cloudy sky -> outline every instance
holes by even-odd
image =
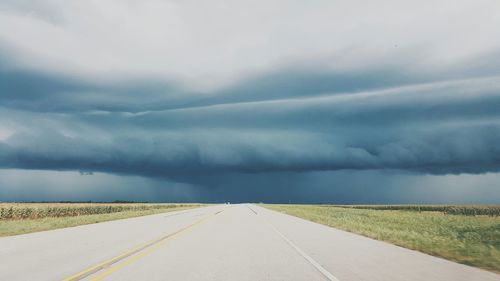
[[[0,200],[103,200],[366,203],[500,203],[500,12],[498,0],[448,0],[438,1],[376,0],[281,1],[99,0],[77,1],[49,0],[0,0]]]

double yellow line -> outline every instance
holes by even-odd
[[[172,233],[163,236],[133,248],[117,256],[102,262],[96,265],[63,279],[63,281],[72,281],[81,280],[91,275],[98,273],[100,273],[91,279],[93,281],[101,280],[107,276],[120,269],[140,259],[146,255],[158,249],[181,234],[202,223],[212,217],[223,211],[219,211],[201,219]],[[111,266],[121,261],[124,261],[119,264]]]

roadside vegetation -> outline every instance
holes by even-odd
[[[454,215],[476,216],[480,216],[484,215],[489,216],[500,216],[500,205],[335,205],[335,207],[362,209],[385,210],[401,210],[408,211],[425,212],[429,211],[434,212],[441,212],[445,214]]]
[[[367,205],[357,206],[295,205],[262,205],[270,209],[316,222],[401,246],[468,265],[479,267],[500,273],[500,216],[496,215],[500,211],[500,206],[406,206],[402,205],[392,206],[371,206]]]
[[[0,203],[0,237],[68,227],[114,220],[141,216],[181,210],[203,206],[199,204],[172,204],[124,203]]]

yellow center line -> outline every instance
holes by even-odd
[[[182,233],[187,231],[197,225],[218,214],[223,211],[218,211],[216,214],[212,214],[197,221],[174,232],[163,236],[133,248],[117,256],[102,262],[96,265],[63,279],[63,281],[72,281],[81,280],[88,276],[96,273],[104,269],[109,268],[91,280],[99,280],[141,258],[147,254],[152,252],[158,249],[169,241],[170,241],[177,237]],[[109,267],[133,255],[138,254],[127,260],[114,267]]]

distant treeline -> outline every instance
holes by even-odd
[[[445,214],[454,215],[479,216],[477,215],[494,216],[500,216],[500,205],[333,205],[331,206],[346,208],[362,209],[385,210],[395,210],[412,211],[421,212],[425,211],[442,212]]]
[[[0,220],[37,219],[48,217],[64,217],[99,214],[113,213],[127,211],[139,211],[155,209],[164,209],[184,207],[194,206],[196,204],[139,204],[135,203],[131,204],[115,203],[110,204],[102,203],[0,203]]]

